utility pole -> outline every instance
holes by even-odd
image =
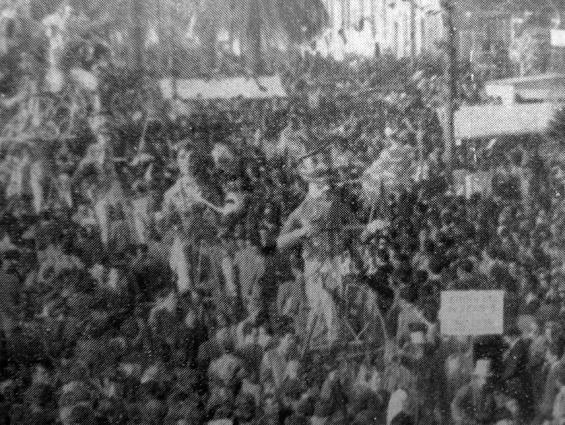
[[[453,153],[455,133],[454,128],[455,100],[457,96],[457,60],[456,37],[454,22],[454,6],[452,0],[442,0],[442,6],[444,19],[444,23],[446,30],[446,42],[445,51],[446,55],[445,78],[445,82],[446,98],[444,134],[445,160],[448,174],[450,179],[453,165]]]
[[[416,3],[415,5],[416,0],[409,0],[410,14],[410,23],[409,21],[410,29],[410,56],[413,68],[415,65],[417,51],[416,53]]]

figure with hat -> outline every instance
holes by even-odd
[[[445,376],[443,372],[441,360],[433,345],[429,342],[427,337],[428,331],[428,325],[421,323],[409,323],[409,338],[402,347],[399,356],[401,362],[407,369],[411,371],[415,378],[415,391],[413,395],[413,399],[417,423],[433,423],[435,419],[440,417],[440,402],[441,396],[445,382]]]
[[[18,314],[17,301],[21,285],[13,267],[14,261],[19,255],[20,251],[16,245],[12,244],[7,234],[0,243],[0,333],[4,332],[5,335],[9,336],[18,319]]]
[[[374,202],[380,199],[384,199],[390,194],[398,194],[412,186],[413,166],[415,162],[415,151],[413,147],[408,144],[406,139],[402,133],[397,134],[389,128],[386,130],[388,146],[382,150],[379,156],[363,173],[361,181],[365,197]]]
[[[309,306],[309,313],[307,329],[312,333],[312,340],[313,344],[325,335],[326,341],[331,345],[338,340],[339,320],[336,304],[332,295],[332,291],[340,291],[342,287],[340,270],[339,251],[346,249],[334,240],[332,232],[328,230],[334,205],[332,203],[333,194],[330,190],[329,175],[329,165],[324,151],[310,156],[304,160],[300,171],[303,179],[308,183],[308,191],[305,198],[298,208],[291,213],[281,230],[277,243],[278,249],[285,249],[301,245],[304,264],[304,276],[306,295]],[[346,207],[339,211],[348,211]]]
[[[157,165],[155,156],[150,151],[143,134],[140,144],[135,155],[130,163],[129,169],[132,174],[132,182],[131,186],[132,194],[131,198],[132,218],[132,225],[135,239],[138,244],[147,244],[149,239],[150,229],[153,222],[153,215],[156,205],[157,186],[155,177]]]
[[[113,140],[113,133],[111,125],[111,116],[101,113],[91,118],[90,127],[96,138],[96,142],[89,146],[85,155],[78,165],[73,177],[73,181],[85,184],[88,197],[94,208],[100,231],[101,240],[107,247],[110,242],[112,221],[125,219],[125,198],[117,173],[114,163]]]
[[[303,121],[300,118],[297,112],[291,111],[289,117],[287,126],[281,131],[278,143],[276,149],[279,155],[286,155],[292,158],[297,159],[306,154],[305,144],[306,142],[307,136]]]
[[[79,162],[79,156],[74,153],[68,143],[65,140],[60,147],[55,157],[55,162],[58,170],[58,174],[55,178],[55,189],[53,192],[53,200],[49,200],[66,208],[73,208],[72,177],[72,175]]]
[[[3,129],[6,134],[12,136],[19,136],[31,127],[39,124],[39,116],[42,111],[39,110],[39,103],[36,96],[40,93],[40,82],[43,71],[43,67],[40,62],[34,55],[29,52],[21,52],[18,69],[20,79],[17,84],[18,88],[14,96],[7,98],[0,96],[0,106],[3,109],[13,110],[18,108],[15,114],[8,124]]]
[[[497,405],[494,388],[492,384],[492,376],[491,361],[487,359],[481,359],[476,362],[471,383],[463,386],[457,393],[451,405],[452,415],[455,424],[460,425],[468,425],[491,424],[496,423]]]
[[[195,153],[191,145],[191,141],[187,139],[179,143],[176,147],[177,152],[176,157],[176,164],[180,175],[172,187],[165,192],[161,212],[162,216],[172,213],[176,213],[182,216],[191,212],[195,205],[202,204],[203,200],[202,189],[197,181],[195,174]]]

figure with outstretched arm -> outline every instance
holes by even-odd
[[[323,154],[313,156],[304,161],[301,170],[302,178],[308,182],[308,191],[305,198],[296,210],[292,212],[282,228],[277,241],[277,249],[283,250],[301,246],[304,263],[304,275],[305,291],[309,307],[307,326],[313,344],[325,337],[325,341],[332,346],[337,340],[340,328],[336,305],[331,293],[341,289],[341,277],[339,269],[338,253],[339,249],[332,246],[330,233],[327,228],[330,221],[330,214],[332,205],[328,178],[328,166],[324,163]]]

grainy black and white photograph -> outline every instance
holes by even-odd
[[[565,20],[565,0],[0,0],[0,425],[565,425]]]

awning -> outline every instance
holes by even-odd
[[[518,98],[529,101],[558,101],[565,100],[565,74],[555,73],[549,73],[540,75],[511,78],[490,81],[485,84],[485,90],[488,95],[495,98],[500,98],[505,103],[513,103]]]
[[[229,99],[242,97],[246,99],[258,99],[285,98],[287,95],[279,76],[266,76],[268,77],[250,78],[238,77],[234,78],[212,79],[208,80],[200,79],[182,79],[176,80],[177,96],[182,100],[194,100],[201,99],[206,100]],[[173,99],[173,83],[171,79],[164,79],[160,81],[160,86],[164,99],[169,100]]]
[[[534,134],[540,134],[545,132],[556,111],[564,107],[565,103],[535,103],[531,104],[495,105],[463,106],[455,113],[455,139],[476,139]]]

